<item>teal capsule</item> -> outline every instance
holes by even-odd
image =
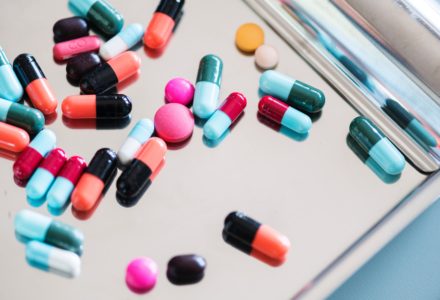
[[[27,131],[30,135],[34,135],[41,131],[44,127],[45,123],[45,119],[43,114],[39,110],[32,108],[26,106],[18,103],[14,103],[10,101],[0,98],[0,121],[19,127]]]
[[[5,54],[4,50],[0,46],[0,98],[15,102],[19,101],[22,97],[24,92],[22,87],[15,73],[14,72],[12,67]]]
[[[281,73],[271,70],[265,72],[261,75],[259,83],[260,88],[264,93],[284,101],[289,105],[300,110],[311,113],[315,113],[321,110],[325,103],[325,96],[321,90],[289,77]]]
[[[369,119],[359,116],[352,121],[350,125],[350,134],[353,138],[369,155],[386,173],[393,175],[400,174],[403,170],[405,166],[405,159],[399,151]]]

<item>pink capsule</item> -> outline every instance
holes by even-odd
[[[62,61],[83,53],[90,52],[97,52],[101,45],[101,40],[97,36],[93,35],[91,36],[87,36],[67,41],[55,44],[53,48],[53,54],[54,58],[58,61]]]

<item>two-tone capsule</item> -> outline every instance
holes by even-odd
[[[0,121],[16,126],[25,130],[31,135],[36,134],[44,128],[45,119],[43,115],[39,110],[28,107],[24,105],[6,100],[0,98]]]
[[[246,106],[247,102],[246,98],[240,93],[235,92],[230,94],[219,108],[215,112],[204,125],[203,130],[204,134],[207,138],[212,140],[216,140],[222,136],[236,119],[240,116]]]
[[[144,118],[138,121],[129,133],[128,137],[121,146],[117,153],[119,162],[124,166],[128,165],[132,161],[134,157],[137,152],[141,147],[152,135],[154,131],[154,123],[149,119]]]
[[[16,153],[22,152],[29,144],[30,138],[27,132],[20,128],[1,122],[0,123],[0,149]]]
[[[83,37],[58,43],[53,46],[53,57],[58,61],[63,61],[83,53],[92,52],[98,52],[100,48],[101,44],[101,40],[97,36],[93,35],[94,36],[87,36]]]
[[[133,47],[138,43],[139,43],[142,38],[144,31],[142,25],[137,23],[129,25],[111,39],[102,45],[99,52],[100,56],[105,60],[108,60],[128,50]]]
[[[66,76],[69,82],[75,85],[78,85],[83,76],[101,64],[101,59],[98,54],[91,52],[93,53],[84,53],[69,59],[66,65]]]
[[[71,119],[96,119],[123,118],[128,116],[131,113],[132,105],[130,100],[127,96],[120,94],[114,95],[86,95],[70,96],[64,99],[62,103],[62,109],[63,115]]]
[[[80,17],[71,17],[67,18],[61,19],[54,24],[53,29],[54,39],[55,43],[58,43],[79,38],[85,36],[89,36],[89,27],[87,22],[84,18]]]
[[[217,56],[209,54],[203,57],[200,62],[196,82],[193,106],[193,111],[196,116],[202,119],[207,119],[214,113],[218,106],[218,100],[220,89],[223,65],[222,60]]]
[[[325,103],[325,94],[320,90],[307,84],[289,77],[281,73],[271,70],[263,72],[260,78],[259,84],[260,88],[264,93],[275,97],[285,102],[289,105],[300,110],[310,113],[314,113],[320,111],[323,107]]]
[[[0,97],[10,101],[17,102],[22,98],[23,94],[23,88],[14,72],[12,67],[3,49],[0,46]]]

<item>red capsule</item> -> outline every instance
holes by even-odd
[[[59,177],[63,177],[67,179],[74,185],[76,184],[87,166],[87,164],[83,158],[79,156],[72,156],[65,164],[58,175]]]

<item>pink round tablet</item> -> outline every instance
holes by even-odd
[[[165,97],[168,103],[179,103],[183,105],[189,106],[192,102],[194,95],[195,88],[192,83],[187,80],[183,78],[177,78],[172,79],[168,82],[165,88]]]
[[[158,274],[158,268],[156,263],[151,259],[147,257],[140,257],[131,261],[128,265],[126,271],[126,275],[125,280],[127,285],[130,290],[136,293],[141,294],[146,293],[152,289],[153,289],[156,283]]]
[[[157,135],[167,142],[172,143],[177,143],[182,142],[189,138],[192,134],[194,127],[194,117],[191,111],[185,106],[181,104],[175,103],[170,103],[162,106],[156,113],[154,119],[155,128]]]

